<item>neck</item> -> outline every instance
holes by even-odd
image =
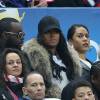
[[[80,53],[79,56],[81,59],[86,60],[86,59],[85,55]]]
[[[56,48],[48,48],[48,49],[53,55],[56,54]]]

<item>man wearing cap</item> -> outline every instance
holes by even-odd
[[[30,59],[32,59],[31,61],[33,69],[37,70],[43,75],[47,90],[46,95],[50,97],[60,97],[60,94],[63,88],[70,80],[74,79],[75,73],[79,73],[74,71],[74,64],[72,59],[69,53],[67,46],[66,41],[62,33],[62,31],[59,22],[55,17],[51,16],[44,16],[40,21],[38,24],[38,31],[37,40],[33,39],[32,39],[28,41],[24,44],[23,49],[28,54]]]

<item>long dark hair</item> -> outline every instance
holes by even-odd
[[[59,30],[60,38],[60,39],[58,44],[56,48],[58,54],[60,58],[65,65],[67,70],[66,73],[69,80],[73,79],[74,77],[74,64],[72,59],[68,50],[67,44],[62,32],[60,31]],[[43,41],[42,37],[43,39],[42,35],[45,33],[41,33],[38,29],[39,34],[38,32],[37,39],[37,41],[46,48],[46,47],[43,42]],[[53,65],[55,64],[56,66],[55,62],[54,62],[52,57],[51,57],[52,55],[49,50],[50,56],[50,60],[52,65]],[[57,25],[60,26],[60,25],[57,21]],[[52,68],[54,67],[52,66],[51,65],[52,69],[54,69],[56,68]],[[56,18],[52,19],[55,20],[55,19]],[[41,25],[42,27],[44,26],[42,25]]]
[[[0,75],[1,73],[0,77],[0,81],[1,79],[0,84],[4,84],[5,86],[4,75],[4,74],[8,73],[6,71],[6,66],[5,68],[6,64],[6,56],[8,53],[12,53],[13,52],[17,54],[18,54],[21,59],[22,65],[22,72],[20,76],[20,77],[24,77],[25,74],[29,72],[26,65],[27,65],[25,60],[24,57],[23,52],[17,49],[10,48],[6,48],[0,56]]]

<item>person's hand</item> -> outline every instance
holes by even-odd
[[[39,4],[35,6],[40,7],[47,7],[48,5],[48,4],[46,0],[40,0]]]
[[[47,7],[48,5],[47,0],[33,0],[31,3],[31,7]]]

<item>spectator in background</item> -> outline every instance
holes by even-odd
[[[96,100],[94,95],[93,92],[91,84],[87,81],[83,80],[73,80],[75,81],[71,81],[63,90],[61,96],[61,100]]]
[[[9,17],[5,18],[4,18],[0,20],[0,45],[1,43],[0,48],[0,53],[2,53],[3,52],[5,48],[15,48],[21,50],[22,44],[23,46],[24,38],[25,33],[24,33],[20,22],[17,20],[13,18],[7,18]],[[26,53],[24,53],[25,58],[27,63],[26,63],[29,68],[30,69],[31,69],[31,65],[28,57]]]
[[[47,7],[48,5],[47,0],[1,0],[0,3],[0,7],[11,7],[15,8],[16,7],[20,8],[25,7]]]
[[[98,5],[98,0],[94,1],[96,2],[89,0],[0,0],[0,7],[19,7],[17,8],[26,7],[91,7],[92,5],[92,8],[95,4],[93,3],[97,2]]]
[[[1,7],[20,7],[18,8],[23,7],[27,7],[27,3],[26,0],[0,0],[1,4]]]
[[[17,20],[13,18],[4,18],[0,20],[0,28],[1,26],[0,31],[0,45],[1,43],[0,48],[1,53],[3,51],[5,47],[8,48],[6,47],[11,48],[16,48],[20,50],[22,45],[24,41],[24,36],[25,34],[22,29],[21,23]]]
[[[83,2],[87,0],[54,0],[53,0],[53,2],[49,3],[48,6],[51,7],[90,7],[91,6],[88,1],[87,2]]]
[[[22,97],[22,93],[23,79],[24,75],[28,72],[28,69],[25,68],[27,68],[26,65],[27,65],[24,59],[23,52],[22,52],[17,49],[8,48],[4,50],[1,56],[0,61],[0,99],[3,100],[20,100],[18,99]]]
[[[22,100],[60,100],[56,98],[45,98],[45,91],[46,89],[43,77],[40,73],[36,72],[32,72],[27,74],[25,75],[27,76],[25,76],[23,81],[24,85],[22,89],[23,91],[23,95],[24,95]]]
[[[49,16],[44,16],[40,21],[38,24],[38,33],[37,40],[33,39],[32,39],[28,41],[24,44],[23,49],[28,55],[31,60],[32,66],[34,70],[37,70],[43,75],[46,85],[47,90],[48,92],[51,87],[54,88],[52,89],[56,88],[54,92],[54,90],[50,90],[53,95],[52,96],[48,95],[51,97],[59,97],[58,96],[61,92],[61,91],[66,84],[68,84],[69,81],[72,80],[78,76],[80,76],[79,71],[79,70],[77,71],[76,69],[80,69],[75,66],[72,58],[68,50],[65,39],[62,32],[59,22],[55,17]],[[52,86],[54,84],[57,86],[53,87]],[[58,92],[58,89],[60,89],[60,92]]]
[[[90,73],[90,80],[93,86],[94,92],[95,92],[98,99],[100,98],[100,61],[98,61],[94,63],[91,68]]]
[[[77,59],[75,60],[79,60],[80,66],[82,70],[82,75],[85,79],[89,79],[90,71],[92,62],[89,61],[86,57],[86,53],[88,50],[90,45],[89,32],[89,31],[86,26],[79,24],[75,24],[73,25],[69,28],[67,36],[68,44],[71,46],[72,50],[76,51],[77,54],[78,52],[77,58],[76,56]],[[71,55],[75,55],[75,51],[74,54],[72,51],[73,54]],[[71,49],[70,50],[71,52]]]
[[[100,0],[94,0],[95,2],[95,7],[100,7]]]
[[[43,100],[45,97],[45,85],[44,80],[41,74],[40,74],[36,72],[32,72],[28,74],[27,73],[26,78],[25,76],[23,81],[24,85],[22,89],[23,90],[23,94],[24,96],[22,100]]]
[[[48,5],[48,1],[46,0],[29,0],[31,1],[27,0],[28,6],[29,7],[47,7]]]

